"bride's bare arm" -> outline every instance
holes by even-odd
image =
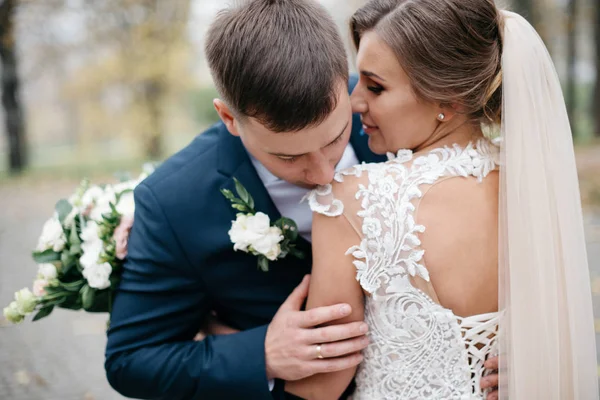
[[[356,269],[352,263],[354,259],[351,255],[345,255],[346,251],[354,245],[360,243],[360,238],[348,221],[345,216],[328,217],[315,213],[313,223],[313,267],[307,309],[340,303],[350,304],[353,312],[346,318],[336,321],[337,324],[364,320],[364,311],[363,292],[356,279]],[[319,374],[299,381],[287,382],[285,390],[290,393],[303,398],[312,400],[331,399],[337,400],[343,393],[353,378],[356,371],[356,367],[343,371],[325,374]],[[324,358],[335,357],[334,349],[328,345],[323,345],[321,351]],[[351,340],[367,342],[368,338],[364,336]],[[317,357],[317,350],[315,346],[315,363],[321,362]]]

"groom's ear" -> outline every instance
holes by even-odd
[[[228,130],[232,135],[236,136],[240,136],[238,128],[238,121],[231,110],[229,108],[222,100],[218,99],[213,99],[213,105],[218,114],[222,121],[226,126]]]

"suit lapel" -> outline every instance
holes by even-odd
[[[274,204],[256,171],[252,163],[248,154],[239,138],[232,135],[224,127],[220,133],[222,137],[219,143],[218,149],[219,153],[219,164],[218,171],[227,178],[220,188],[230,190],[237,196],[235,188],[234,178],[236,178],[247,190],[253,198],[255,202],[255,208],[257,212],[262,212],[268,215],[272,221],[278,220],[281,216]]]

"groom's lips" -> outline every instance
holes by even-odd
[[[362,126],[365,133],[368,134],[368,135],[373,133],[378,129],[377,126],[373,126],[365,123],[363,121],[363,126]]]

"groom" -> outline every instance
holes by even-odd
[[[308,289],[308,280],[302,278],[311,271],[311,211],[301,199],[314,186],[331,182],[335,168],[346,168],[361,162],[377,162],[383,159],[369,152],[366,136],[362,136],[359,116],[352,116],[349,95],[357,80],[349,77],[344,47],[332,20],[321,6],[309,0],[252,0],[219,14],[210,29],[206,44],[208,62],[221,99],[213,102],[222,120],[165,163],[135,190],[136,213],[121,283],[113,306],[105,362],[108,381],[124,396],[149,399],[292,399],[284,390],[284,381],[300,379],[314,374],[346,369],[359,363],[367,325],[363,323],[321,327],[351,313],[347,304],[301,311]],[[256,211],[266,213],[272,222],[284,216],[297,222],[299,235],[295,244],[306,256],[305,260],[289,256],[270,263],[268,273],[257,268],[257,257],[234,249],[228,233],[237,214],[221,193],[222,188],[235,192],[235,177],[254,198]],[[198,342],[192,340],[213,310],[223,323],[241,332],[229,335],[212,335]]]
[[[105,362],[108,380],[115,389],[125,396],[150,399],[276,399],[293,398],[284,392],[284,381],[300,379],[321,372],[341,370],[360,363],[366,326],[363,322],[322,328],[323,324],[349,315],[349,306],[339,305],[300,312],[308,290],[308,279],[298,286],[311,269],[311,211],[301,199],[314,186],[331,182],[335,168],[346,168],[363,161],[373,162],[382,160],[370,152],[357,115],[353,118],[348,93],[356,82],[351,80],[350,89],[346,53],[334,22],[319,4],[305,0],[254,0],[220,13],[210,28],[206,44],[207,59],[221,98],[213,103],[223,121],[197,137],[190,145],[169,159],[135,190],[136,213],[121,283],[113,306]],[[235,252],[228,233],[237,214],[220,190],[235,190],[234,178],[238,179],[254,199],[256,211],[268,214],[272,223],[283,215],[298,224],[297,248],[307,256],[300,260],[291,255],[270,263],[268,273],[257,268],[257,257],[240,251]],[[192,340],[212,311],[217,313],[220,321],[242,332],[225,336],[209,336],[197,343]]]

